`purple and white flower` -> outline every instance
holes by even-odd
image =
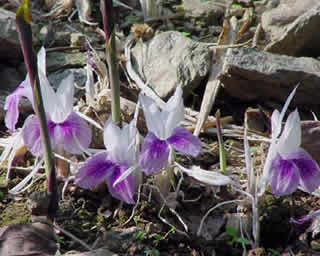
[[[121,200],[129,204],[135,204],[134,198],[133,198],[135,190],[135,181],[133,175],[127,175],[118,181],[120,177],[130,169],[135,168],[137,161],[136,151],[135,148],[136,136],[138,133],[133,121],[129,124],[123,123],[123,128],[121,129],[109,119],[106,123],[104,129],[104,143],[107,150],[98,153],[90,157],[79,170],[76,174],[75,182],[81,187],[87,189],[91,189],[97,186],[103,182],[106,182],[109,190],[112,196]]]
[[[281,134],[281,123],[286,109],[295,92],[295,89],[289,97],[281,114],[276,109],[272,115],[272,136],[271,143],[264,168],[262,178],[262,185],[267,181],[271,186],[272,190],[275,195],[287,195],[292,193],[299,187],[308,192],[313,192],[320,184],[320,170],[318,165],[312,158],[301,146],[301,131],[300,118],[297,110],[291,113],[288,117],[283,130]],[[262,191],[264,191],[264,187],[262,187]]]
[[[186,129],[178,126],[180,122],[184,120],[184,107],[182,95],[182,89],[180,86],[176,89],[175,93],[164,106],[162,109],[149,97],[141,94],[139,100],[143,108],[147,126],[149,132],[144,140],[139,158],[139,163],[147,175],[148,175],[164,167],[168,162],[170,152],[174,149],[187,155],[196,156],[201,152],[201,141]]]
[[[72,154],[80,154],[89,147],[91,140],[91,130],[86,122],[73,111],[74,77],[70,75],[62,81],[56,93],[51,86],[46,76],[46,69],[45,60],[46,56],[44,47],[38,52],[38,72],[45,112],[46,112],[49,134],[53,150],[58,151],[64,150]],[[19,116],[18,105],[21,98],[26,96],[33,104],[32,89],[28,77],[27,77],[12,94],[7,97],[5,107],[7,111],[6,116],[6,125],[10,130],[14,130]],[[40,128],[38,116],[32,115],[26,119],[23,128],[23,136],[24,142],[30,152],[37,156],[42,156],[42,149],[40,135]]]

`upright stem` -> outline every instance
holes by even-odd
[[[218,110],[215,115],[216,119],[217,134],[219,146],[219,151],[220,167],[221,171],[225,174],[227,174],[226,163],[226,154],[225,152],[223,139],[221,129],[220,115],[220,111]]]
[[[106,45],[106,54],[109,71],[109,76],[111,85],[112,97],[112,119],[116,124],[121,125],[120,97],[120,92],[119,77],[116,52],[116,46],[114,24],[114,10],[112,0],[100,0],[100,10],[102,14],[105,35]]]
[[[22,49],[27,70],[29,75],[30,83],[32,88],[34,103],[34,108],[35,112],[38,117],[40,125],[40,134],[45,164],[45,168],[47,177],[47,191],[50,197],[51,201],[49,205],[49,216],[52,221],[54,217],[58,206],[56,182],[56,177],[54,160],[54,156],[52,152],[46,118],[43,102],[41,95],[40,84],[38,74],[36,56],[33,50],[32,43],[32,33],[30,23],[31,22],[30,17],[28,6],[28,0],[23,0],[23,1],[17,12],[16,16],[16,20],[17,28]]]

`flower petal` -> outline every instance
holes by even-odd
[[[104,128],[103,139],[104,137],[104,144],[108,151],[111,152],[121,144],[121,130],[118,126],[113,123],[111,116],[106,122]]]
[[[74,77],[72,73],[62,80],[60,84],[56,93],[58,101],[58,107],[59,105],[58,111],[55,112],[56,116],[52,120],[56,122],[63,122],[73,110],[73,103],[74,97],[73,99],[74,91]]]
[[[293,193],[297,188],[299,184],[299,175],[297,166],[295,165],[293,161],[283,159],[279,154],[273,159],[272,164],[270,171],[269,181],[274,195],[280,196],[283,195],[287,195]]]
[[[181,171],[185,173],[199,181],[209,185],[220,186],[231,184],[232,182],[231,178],[222,174],[218,172],[213,171],[209,171],[201,169],[199,166],[192,166],[190,170],[184,167],[177,163],[174,164],[177,165]]]
[[[91,189],[97,186],[105,180],[106,180],[108,174],[110,175],[115,165],[108,158],[108,153],[106,152],[101,152],[92,156],[86,160],[86,161],[78,171],[75,175],[75,183],[79,185],[81,187],[87,189]]]
[[[173,131],[173,135],[167,139],[167,141],[172,147],[176,149],[176,150],[188,155],[197,156],[200,152],[201,154],[201,140],[197,137],[184,128],[180,127],[178,127]]]
[[[15,127],[19,117],[19,111],[18,106],[19,108],[19,102],[22,97],[26,97],[30,100],[31,104],[33,102],[32,93],[32,89],[30,85],[29,77],[27,75],[27,77],[13,92],[13,93],[7,96],[4,107],[4,110],[8,110],[7,111],[5,118],[5,123],[7,128],[13,131],[15,130]]]
[[[40,70],[38,72],[41,89],[41,93],[43,100],[45,112],[49,115],[49,119],[54,120],[52,117],[56,116],[55,112],[58,111],[59,107],[58,100],[56,94],[50,84],[45,74]]]
[[[184,120],[184,109],[183,98],[182,96],[183,92],[181,86],[177,86],[175,93],[169,100],[166,104],[165,107],[162,112],[162,115],[166,115],[165,126],[164,124],[165,130],[165,139],[166,139],[170,136],[171,136],[174,130],[180,123],[180,122]]]
[[[107,181],[109,191],[113,197],[117,198],[122,201],[126,202],[128,204],[135,204],[135,200],[133,198],[135,190],[135,186],[133,177],[131,175],[127,177],[123,180],[114,186],[113,185],[118,178],[128,169],[128,165],[125,165],[115,166]]]
[[[290,154],[289,158],[297,167],[299,171],[300,177],[300,182],[299,182],[302,188],[310,193],[314,192],[319,186],[320,184],[320,170],[318,165],[317,164],[307,152],[301,148],[297,152]]]
[[[37,61],[38,73],[39,71],[42,72],[45,76],[46,74],[46,52],[44,47],[40,47],[42,48],[38,51],[37,57]]]
[[[164,137],[164,131],[165,129],[164,124],[162,118],[162,114],[159,107],[157,105],[151,98],[140,93],[139,98],[139,102],[141,103],[143,110],[148,130],[149,131],[153,133],[157,136],[162,139],[167,139],[165,138]]]
[[[147,136],[145,138],[141,150],[139,157],[139,162],[140,166],[144,169],[144,172],[148,175],[162,168],[167,164],[169,156],[169,148],[167,142],[163,140],[158,139],[153,133],[149,132]]]
[[[284,157],[288,154],[292,152],[294,152],[300,147],[301,143],[301,127],[299,114],[297,110],[293,111],[295,112],[290,113],[287,120],[283,131],[278,142],[277,147],[278,152]]]
[[[292,218],[291,217],[290,222],[296,224],[301,225],[310,220],[311,219],[315,218],[319,216],[320,216],[320,209],[317,210],[307,215],[301,217],[297,219]]]
[[[34,115],[30,115],[26,120],[24,124],[23,130],[22,132],[24,143],[32,154],[36,156],[41,156],[42,154],[42,147],[40,135],[40,124],[38,118]]]
[[[54,130],[54,138],[55,144],[63,145],[64,150],[72,154],[79,154],[83,153],[83,149],[88,149],[91,142],[92,136],[91,130],[87,123],[75,113],[72,112],[63,123],[56,124]]]

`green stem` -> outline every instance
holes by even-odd
[[[220,111],[218,110],[215,115],[216,119],[217,134],[219,146],[219,154],[220,164],[220,168],[222,172],[222,173],[227,174],[227,170],[226,155],[224,147],[224,144],[221,129],[220,115]]]
[[[51,199],[49,206],[49,216],[52,221],[54,217],[58,206],[57,194],[56,179],[54,159],[54,156],[52,152],[50,140],[44,108],[43,101],[41,95],[40,84],[38,74],[36,56],[33,49],[32,42],[32,33],[30,23],[30,16],[28,6],[28,0],[23,0],[23,1],[17,12],[16,17],[16,22],[17,28],[27,70],[29,75],[30,83],[32,88],[34,104],[34,108],[35,112],[38,117],[40,124],[40,136],[42,145],[45,164],[45,169],[47,177],[47,191]]]
[[[114,11],[113,4],[111,0],[100,0],[100,8],[103,19],[104,30],[105,34],[106,46],[106,54],[109,71],[109,76],[111,85],[112,99],[111,112],[112,110],[112,119],[116,124],[121,125],[121,121],[120,98],[120,89],[118,68],[116,52],[116,46],[114,24]]]

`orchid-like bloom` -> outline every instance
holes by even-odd
[[[201,141],[186,129],[178,126],[180,122],[184,120],[184,108],[182,94],[182,89],[179,85],[176,90],[175,93],[164,106],[162,109],[150,98],[141,94],[139,99],[144,111],[147,127],[149,131],[144,140],[139,158],[139,163],[147,175],[148,175],[164,167],[168,162],[170,152],[172,148],[187,155],[196,156],[201,152]]]
[[[120,177],[132,167],[137,165],[135,145],[137,130],[133,121],[129,125],[124,123],[122,130],[109,119],[105,124],[104,133],[104,143],[107,150],[98,153],[90,157],[79,170],[76,174],[75,182],[81,187],[87,189],[91,189],[97,186],[103,182],[106,182],[109,190],[112,196],[121,200],[129,204],[136,204],[133,198],[134,194],[135,188],[134,176],[129,175],[121,179],[121,182],[117,181]]]
[[[278,141],[276,147],[272,150],[275,150],[274,157],[270,169],[269,180],[272,190],[275,195],[285,195],[293,193],[300,185],[303,190],[312,193],[320,184],[320,170],[317,164],[307,152],[300,147],[301,143],[301,128],[299,115],[296,109],[295,111],[290,114],[287,120],[283,131]],[[272,116],[272,124],[278,122],[279,116],[279,112],[275,112]]]
[[[73,111],[74,77],[70,75],[62,81],[56,93],[51,86],[46,76],[45,63],[45,50],[43,47],[38,54],[38,72],[45,112],[46,112],[49,134],[53,150],[57,151],[64,150],[72,154],[81,154],[84,150],[88,148],[91,141],[91,130],[86,122]],[[33,104],[32,89],[28,78],[10,95],[6,98],[6,107],[7,111],[6,118],[6,124],[9,129],[14,130],[19,114],[18,107],[19,101],[23,96],[28,98]],[[40,135],[40,124],[37,116],[31,115],[25,121],[23,129],[23,136],[24,142],[30,152],[37,156],[42,156],[42,149]]]
[[[305,150],[301,148],[301,130],[300,119],[297,109],[289,115],[282,132],[281,124],[286,109],[295,92],[295,89],[290,95],[281,114],[276,109],[273,113],[271,118],[272,124],[272,137],[270,146],[263,172],[262,181],[262,186],[266,180],[271,186],[272,190],[275,195],[287,195],[292,193],[299,187],[308,192],[313,192],[320,184],[320,170],[317,164]]]

